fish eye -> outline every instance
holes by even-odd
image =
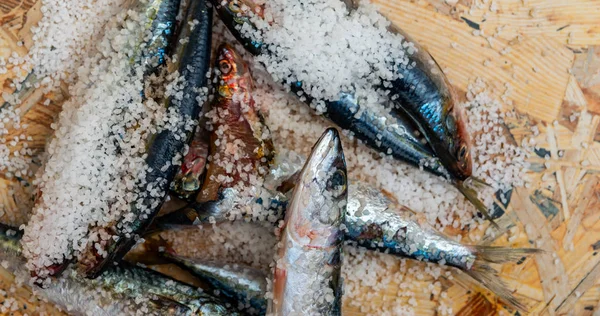
[[[229,8],[232,12],[237,13],[241,11],[241,10],[237,2],[238,1],[233,1],[229,4]]]
[[[225,60],[223,60],[219,62],[219,69],[222,74],[227,74],[231,72],[232,68],[231,64],[227,61]]]
[[[467,147],[463,142],[460,146],[460,147],[457,154],[457,158],[460,160],[464,160],[467,155]]]
[[[334,196],[338,197],[339,196],[343,194],[346,189],[347,180],[346,179],[346,174],[344,170],[339,169],[334,172],[329,180],[329,183],[330,187],[334,189]]]
[[[455,117],[451,114],[448,114],[446,118],[446,126],[451,133],[455,133],[457,128],[456,123]]]

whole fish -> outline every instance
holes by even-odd
[[[340,276],[343,234],[341,226],[344,221],[345,209],[347,201],[347,189],[345,160],[338,131],[330,127],[321,137],[314,147],[312,152],[300,174],[286,213],[285,223],[281,235],[273,279],[273,296],[268,305],[268,315],[341,315],[342,280]]]
[[[380,152],[387,153],[414,166],[421,167],[437,175],[443,176],[447,174],[444,168],[434,155],[433,150],[418,137],[419,132],[415,124],[401,115],[391,113],[394,121],[388,122],[368,108],[362,109],[355,97],[351,93],[340,92],[338,101],[324,101],[326,109],[324,116],[332,121],[341,128],[352,132],[354,136]],[[256,31],[256,28],[249,18],[254,15],[260,16],[263,11],[263,7],[250,0],[231,0],[223,1],[213,0],[214,5],[221,19],[240,43],[253,55],[268,54],[264,44],[246,35],[248,29]],[[294,94],[302,96],[301,100],[310,105],[314,99],[304,92],[301,82],[285,83]]]
[[[206,293],[200,292],[194,288],[167,277],[151,270],[122,263],[117,266],[111,266],[99,277],[92,280],[83,278],[73,270],[69,270],[57,279],[50,282],[42,289],[34,288],[34,294],[39,295],[74,315],[190,315],[238,315],[235,311],[231,310],[220,300]],[[19,277],[28,280],[28,273],[24,266],[24,259],[21,255],[20,239],[23,234],[16,229],[0,224],[0,258],[5,269]]]
[[[399,65],[397,69],[399,77],[391,82],[390,95],[395,96],[392,100],[394,112],[410,118],[416,125],[446,169],[449,173],[449,177],[460,192],[488,219],[496,226],[488,212],[486,206],[478,199],[477,192],[473,187],[479,185],[486,185],[483,181],[473,176],[471,150],[471,138],[467,129],[467,121],[465,117],[465,111],[457,100],[455,92],[439,65],[427,51],[400,29],[396,27],[391,27],[390,31],[397,33],[413,44],[415,52],[409,55],[411,61],[410,65]]]
[[[178,265],[191,272],[194,276],[203,281],[208,283],[214,288],[219,290],[220,294],[226,297],[231,301],[237,303],[240,310],[244,310],[251,314],[265,315],[266,309],[266,302],[265,295],[267,287],[266,274],[259,270],[246,266],[235,264],[224,264],[216,262],[206,261],[181,256],[172,251],[164,251],[162,255]]]
[[[138,38],[128,39],[127,44],[133,46],[131,49],[132,53],[129,57],[129,63],[132,72],[135,66],[139,66],[143,67],[144,80],[148,79],[150,75],[154,74],[165,61],[165,55],[168,51],[169,45],[172,39],[176,24],[176,19],[180,4],[180,0],[153,0],[149,1],[137,1],[132,5],[131,10],[138,13],[146,19],[143,32],[138,32],[141,34]],[[69,265],[67,261],[58,262],[46,267],[40,267],[33,273],[42,278],[59,274]],[[44,201],[40,192],[37,197],[37,201]],[[31,80],[36,80],[35,74],[32,74]],[[123,21],[126,26],[128,21]],[[140,91],[142,95],[145,93]]]
[[[460,269],[501,298],[504,301],[522,311],[526,311],[526,307],[520,302],[515,297],[498,275],[497,271],[488,264],[495,263],[515,262],[530,254],[540,253],[540,249],[493,247],[466,245],[455,241],[441,234],[428,225],[420,223],[411,217],[412,211],[396,202],[378,190],[358,182],[352,182],[348,190],[349,197],[345,222],[346,227],[345,239],[356,242],[361,246],[371,249],[408,258],[451,266]]]
[[[178,39],[178,44],[174,52],[177,61],[172,65],[177,69],[183,84],[181,98],[174,96],[168,98],[164,101],[167,108],[173,108],[183,118],[191,121],[198,117],[201,110],[198,99],[203,97],[207,83],[207,74],[209,69],[211,46],[212,22],[212,8],[203,0],[191,2]],[[107,265],[119,260],[135,245],[137,236],[146,230],[160,209],[164,196],[149,196],[141,202],[144,206],[152,211],[147,213],[133,206],[132,211],[136,219],[125,229],[116,227],[108,227],[109,234],[116,237],[103,240],[102,244],[104,255],[100,254],[96,248],[88,248],[84,258],[79,261],[80,265],[86,272],[87,276],[93,278],[98,276]],[[182,153],[192,133],[190,127],[186,124],[179,124],[178,126],[163,130],[154,136],[148,148],[146,162],[150,169],[146,176],[147,185],[139,190],[166,192],[177,171],[177,167],[171,163],[176,157]],[[169,12],[168,16],[176,17],[179,7],[177,0],[177,7],[173,1],[167,8]]]
[[[439,176],[450,179],[457,189],[497,228],[486,207],[479,199],[476,190],[468,184],[480,185],[484,183],[472,176],[472,160],[470,156],[470,140],[463,115],[450,84],[437,64],[430,55],[415,42],[411,40],[417,49],[416,53],[407,55],[410,60],[408,64],[398,66],[399,79],[394,80],[391,84],[388,103],[382,105],[390,110],[390,114],[394,121],[390,123],[368,108],[361,108],[360,104],[352,94],[340,91],[338,101],[323,101],[326,109],[324,115],[341,128],[349,131],[371,148]],[[251,0],[212,0],[220,17],[231,32],[249,52],[255,55],[270,54],[265,45],[248,35],[258,30],[251,21],[252,16],[261,16],[264,8]],[[301,100],[310,105],[314,100],[303,89],[302,82],[283,83],[295,94],[301,96]],[[416,135],[426,135],[427,144],[422,143]],[[392,31],[401,32],[392,27]]]
[[[467,245],[457,242],[438,232],[427,224],[421,223],[412,216],[413,212],[376,188],[360,182],[350,180],[348,187],[348,203],[346,209],[344,236],[345,240],[373,250],[408,258],[456,267],[469,275],[508,303],[522,310],[525,308],[507,288],[494,269],[488,265],[491,263],[514,262],[527,255],[538,253],[538,249],[490,247]],[[200,208],[187,207],[179,211],[157,219],[163,229],[171,229],[183,226],[207,223],[211,220],[216,222],[229,221],[226,207]],[[304,158],[291,155],[279,160],[276,168],[272,169],[266,182],[270,189],[289,193],[297,181]],[[275,217],[282,218],[288,203],[288,198],[277,191],[266,204],[273,206],[272,212]]]
[[[274,153],[272,141],[259,108],[252,97],[253,82],[248,66],[238,54],[228,44],[222,44],[216,51],[217,56],[215,61],[216,77],[215,98],[211,104],[212,108],[207,114],[211,128],[209,153],[211,158],[200,193],[196,200],[200,203],[218,201],[223,189],[239,186],[246,187],[268,172],[268,167]]]

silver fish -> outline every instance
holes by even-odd
[[[61,277],[46,283],[44,288],[33,287],[34,294],[39,295],[74,315],[104,315],[108,316],[121,315],[212,315],[217,316],[238,315],[235,311],[231,310],[217,298],[151,270],[122,263],[117,266],[111,266],[99,277],[92,280],[84,278],[74,270],[69,269],[64,272]],[[13,228],[0,224],[0,259],[3,263],[3,267],[20,279],[32,283],[33,281],[25,267],[21,251],[20,240],[22,233]]]
[[[341,228],[344,218],[347,196],[346,164],[337,129],[330,128],[321,137],[314,147],[312,152],[300,174],[286,213],[286,223],[282,231],[274,274],[273,289],[273,299],[269,301],[268,314],[277,315],[341,315],[342,281],[340,275],[343,234]]]
[[[497,271],[490,267],[489,263],[515,262],[525,256],[541,252],[537,249],[492,247],[468,245],[457,242],[438,232],[427,224],[421,223],[414,218],[413,212],[376,188],[358,181],[349,180],[348,189],[348,203],[346,209],[344,236],[345,240],[373,250],[389,253],[401,257],[451,266],[455,267],[465,272],[508,303],[524,311],[524,306],[513,295],[499,277]],[[274,192],[274,198],[267,203],[273,206],[273,215],[282,217],[288,202],[281,192],[288,192],[298,180],[299,172],[305,158],[299,155],[289,155],[279,158],[265,180],[265,187]],[[227,220],[225,207],[220,208],[216,207],[207,212],[194,213],[192,209],[187,209],[185,221],[162,223],[164,227],[207,222],[209,215],[218,222]],[[175,215],[169,219],[176,220]]]
[[[526,307],[518,301],[500,278],[497,271],[488,264],[495,263],[515,262],[530,254],[540,253],[540,249],[524,248],[512,248],[466,245],[455,241],[441,234],[428,225],[419,223],[416,219],[412,218],[412,211],[387,197],[379,190],[358,182],[352,182],[348,190],[349,197],[345,221],[345,239],[354,242],[363,247],[404,257],[456,267],[467,274],[494,293],[507,303],[522,311],[526,311]]]

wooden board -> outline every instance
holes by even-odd
[[[600,256],[596,254],[600,247],[600,180],[598,175],[600,171],[600,1],[594,0],[376,0],[383,14],[427,48],[440,64],[457,90],[464,95],[469,83],[480,77],[491,87],[496,97],[502,96],[508,88],[512,91],[508,98],[519,115],[505,123],[516,142],[534,136],[540,149],[531,159],[530,186],[514,190],[510,205],[499,222],[511,228],[509,233],[484,242],[500,246],[526,246],[532,243],[545,250],[544,254],[520,264],[507,264],[501,267],[502,276],[520,299],[529,306],[533,315],[600,315]],[[438,315],[441,303],[452,308],[452,315],[493,315],[505,310],[493,295],[461,277],[461,273],[452,273],[452,278],[442,277],[439,286],[445,295],[416,294],[417,312],[423,315]],[[39,0],[11,1],[0,2],[0,56],[7,57],[14,53],[24,55],[31,44],[29,29],[39,18]],[[23,113],[23,121],[30,123],[27,134],[35,138],[31,146],[38,152],[43,150],[44,140],[50,131],[49,126],[60,107],[61,96],[40,94],[28,101],[32,108]],[[0,197],[4,211],[10,211],[27,202],[19,192],[20,183],[0,177]],[[384,304],[397,298],[397,283],[393,282],[387,288],[374,292],[368,288],[364,289],[366,299]],[[12,90],[7,79],[15,75],[9,70],[8,74],[0,74],[0,84],[6,92]],[[348,315],[362,315],[361,308],[346,302],[344,313]],[[4,273],[0,275],[0,286],[6,289],[12,280]],[[26,303],[27,293],[21,290],[13,295]],[[19,307],[15,314],[32,313],[35,303],[26,310]],[[532,126],[537,126],[541,132],[537,137],[532,134]],[[47,98],[52,100],[50,107],[40,103]],[[415,280],[415,284],[429,283],[425,280]],[[15,216],[12,220],[18,222],[23,220]],[[572,113],[584,113],[576,117]]]

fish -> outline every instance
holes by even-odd
[[[267,174],[275,156],[275,152],[270,133],[260,109],[252,97],[253,81],[247,64],[232,46],[223,44],[218,47],[213,67],[215,71],[215,97],[211,104],[212,109],[207,114],[207,127],[210,131],[207,137],[204,129],[200,129],[194,137],[208,139],[208,152],[210,161],[204,169],[197,172],[189,173],[186,181],[202,184],[196,197],[186,207],[193,222],[196,214],[204,214],[208,217],[224,215],[220,210],[230,208],[229,200],[249,187],[258,187],[262,178]],[[160,221],[156,221],[157,226],[162,223],[186,222],[186,212],[178,211],[166,215]],[[184,163],[196,159],[196,152],[190,151],[184,158]],[[182,187],[178,180],[173,186]],[[192,144],[192,148],[197,146]]]
[[[267,305],[265,296],[267,287],[267,276],[263,271],[246,266],[237,264],[224,264],[217,262],[200,260],[179,255],[170,249],[161,253],[162,256],[188,271],[193,275],[202,281],[206,282],[219,291],[220,296],[224,296],[238,305],[238,309],[243,310],[251,314],[265,315]]]
[[[207,75],[210,64],[212,25],[212,7],[203,0],[191,2],[182,26],[174,52],[178,59],[170,66],[176,69],[183,80],[183,98],[169,97],[164,100],[164,107],[169,108],[174,108],[180,116],[192,120],[199,117],[201,110],[198,99],[202,97],[208,82]],[[101,246],[106,254],[100,254],[96,248],[89,247],[78,263],[80,269],[84,271],[86,276],[90,278],[98,277],[105,268],[114,262],[118,262],[135,244],[137,237],[149,227],[154,217],[158,212],[164,200],[164,196],[157,197],[147,196],[141,203],[152,211],[144,214],[133,205],[132,209],[135,219],[132,224],[128,224],[129,232],[117,230],[117,226],[104,228],[112,238],[103,240]],[[153,136],[148,146],[146,162],[151,169],[146,175],[146,186],[138,190],[150,191],[151,187],[161,192],[166,192],[177,171],[177,167],[170,162],[183,152],[185,146],[192,135],[190,127],[185,124],[164,130]],[[179,7],[179,0],[176,6],[174,1],[167,3],[168,16],[176,18]],[[192,39],[187,41],[182,39]]]
[[[209,126],[212,130],[210,134],[210,154],[211,160],[207,168],[204,182],[196,201],[200,203],[204,203],[219,200],[223,189],[241,187],[240,190],[249,185],[268,171],[274,152],[273,144],[259,107],[252,97],[253,82],[248,66],[237,52],[227,44],[221,44],[216,51],[216,57],[214,65],[216,86],[215,97],[211,104],[212,108],[207,114]]]
[[[143,67],[144,80],[148,78],[158,71],[161,66],[165,64],[165,57],[169,50],[170,46],[176,26],[176,19],[180,4],[180,0],[152,0],[150,1],[135,1],[130,8],[133,12],[138,12],[141,16],[146,17],[147,21],[144,32],[139,32],[144,35],[138,38],[130,39],[133,46],[133,52],[129,58],[129,64],[132,70],[138,65]],[[55,276],[61,274],[71,262],[65,261],[55,263],[43,268],[35,269],[34,274],[39,277],[40,283],[48,276]],[[36,201],[44,200],[40,191],[36,197]],[[36,80],[35,71],[31,75],[32,80]],[[95,248],[89,251],[95,254]],[[140,95],[144,96],[144,92],[140,91]]]
[[[348,183],[348,200],[344,222],[344,241],[376,251],[406,258],[454,267],[464,272],[501,298],[505,302],[523,311],[525,307],[508,289],[506,285],[500,278],[497,271],[491,267],[489,263],[515,262],[527,256],[538,254],[542,250],[531,248],[518,248],[490,247],[462,244],[440,233],[425,223],[421,223],[414,215],[413,211],[402,205],[389,194],[363,182],[350,179]],[[267,205],[273,205],[272,214],[282,220],[289,203],[289,196],[298,180],[300,170],[305,159],[299,155],[290,155],[286,157],[280,157],[276,168],[272,169],[265,182],[269,190],[273,190],[272,200],[268,201]],[[209,218],[218,223],[229,220],[225,209],[214,208],[205,213],[201,210],[189,207],[182,209],[178,217],[173,214],[166,220],[157,219],[161,224],[161,229],[175,229],[190,225],[196,225],[210,222]]]
[[[170,190],[174,194],[181,199],[188,201],[195,197],[203,183],[203,177],[206,167],[209,154],[209,145],[208,134],[200,125],[195,132],[192,140],[189,146],[188,153],[183,157],[183,162],[174,179],[171,183]]]
[[[74,315],[139,315],[139,311],[145,315],[239,315],[236,311],[229,308],[224,302],[208,294],[149,269],[124,263],[110,267],[95,279],[85,279],[73,269],[69,269],[62,275],[52,282],[48,282],[44,288],[32,288],[33,292]],[[25,267],[20,244],[22,233],[16,228],[0,224],[0,258],[5,269],[26,281],[31,280]]]
[[[355,137],[361,140],[368,146],[378,151],[391,155],[395,158],[408,163],[416,167],[421,167],[438,176],[446,176],[447,172],[435,156],[433,150],[418,136],[419,132],[415,124],[403,116],[390,112],[393,122],[385,122],[380,115],[367,108],[361,108],[360,104],[353,94],[345,92],[340,92],[338,101],[324,101],[326,111],[322,114],[342,129],[351,131]],[[251,20],[251,15],[263,12],[262,6],[250,0],[239,1],[235,0],[221,1],[213,0],[213,4],[219,16],[229,30],[240,43],[253,55],[268,54],[264,44],[242,33],[240,29],[245,28],[257,29]],[[304,92],[302,82],[296,81],[282,84],[290,88],[291,92],[300,97],[308,106],[314,102],[313,98]]]
[[[398,256],[450,266],[457,268],[473,278],[496,295],[502,300],[521,311],[527,312],[526,306],[517,299],[500,278],[498,272],[489,264],[516,262],[527,256],[541,253],[541,249],[531,248],[515,248],[467,245],[457,242],[438,232],[430,226],[415,219],[411,215],[415,213],[381,191],[359,182],[351,182],[348,191],[349,196],[345,222],[345,239],[356,243],[362,247]]]
[[[341,270],[343,235],[342,228],[347,200],[347,174],[344,154],[338,132],[333,128],[328,128],[314,146],[312,151],[298,178],[298,182],[294,188],[282,230],[274,268],[272,298],[268,303],[267,314],[272,315],[340,315],[342,290]]]
[[[361,108],[360,104],[353,94],[341,91],[337,101],[322,100],[326,110],[322,115],[343,129],[352,132],[353,136],[377,151],[451,181],[454,186],[460,191],[495,228],[499,228],[486,206],[478,197],[478,192],[486,183],[472,176],[471,144],[463,112],[456,100],[455,94],[447,79],[433,58],[413,40],[417,49],[416,54],[408,54],[410,65],[414,62],[416,66],[398,65],[399,78],[390,83],[392,88],[382,87],[390,92],[390,98],[381,105],[390,110],[389,116],[393,121],[385,120],[378,114],[367,108]],[[261,17],[263,7],[251,0],[212,0],[218,15],[237,40],[253,55],[270,54],[264,45],[240,30],[257,30],[250,18],[255,15]],[[281,82],[310,106],[315,100],[304,91],[302,82]],[[390,27],[391,32],[401,33],[398,28]],[[415,135],[425,136],[425,143]],[[402,31],[401,35],[408,37]]]
[[[392,81],[389,89],[393,104],[392,108],[395,113],[410,118],[416,125],[448,172],[449,178],[454,185],[494,226],[498,228],[487,208],[479,199],[476,190],[488,185],[483,181],[473,175],[472,145],[464,109],[457,100],[456,93],[437,62],[420,44],[399,28],[392,25],[390,31],[400,35],[413,44],[414,53],[408,55],[411,61],[409,65],[399,65],[397,69],[398,78]]]

